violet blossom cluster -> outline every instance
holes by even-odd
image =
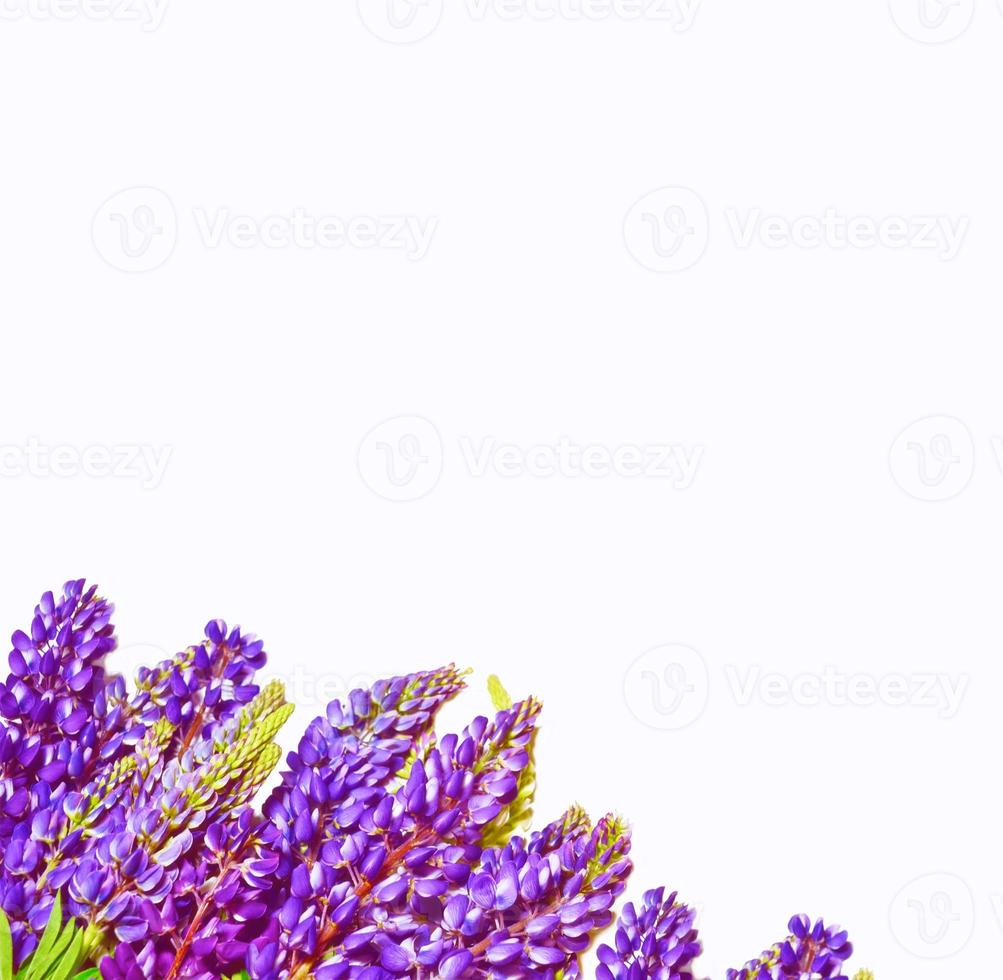
[[[741,969],[727,971],[726,980],[788,980],[793,977],[801,980],[817,978],[824,980],[849,980],[843,971],[844,964],[852,955],[853,947],[845,930],[838,926],[826,926],[821,918],[812,923],[808,916],[801,914],[793,917],[789,923],[790,937],[763,953],[760,958],[749,962]]]
[[[626,904],[618,922],[613,945],[602,945],[598,952],[600,963],[596,973],[597,980],[643,980],[650,977],[662,980],[693,980],[692,966],[702,949],[695,926],[695,911],[678,901],[675,892],[666,898],[662,888],[645,892],[640,910],[631,903]]]
[[[104,980],[308,980],[519,980],[579,980],[582,955],[612,920],[631,871],[629,828],[612,815],[593,823],[578,806],[537,832],[529,832],[536,778],[533,754],[541,705],[533,698],[514,703],[494,684],[495,717],[476,717],[462,732],[439,737],[434,728],[438,710],[465,687],[464,673],[451,666],[384,680],[329,705],[324,715],[311,722],[258,810],[254,802],[283,757],[275,737],[292,712],[279,683],[257,684],[267,658],[261,640],[215,619],[207,625],[203,640],[153,668],[140,669],[131,690],[106,664],[116,646],[111,605],[79,579],[41,598],[28,629],[13,634],[9,677],[0,687],[0,919],[9,923],[15,969],[29,962],[54,911],[82,933],[80,965],[97,968]],[[693,980],[693,964],[700,951],[692,910],[657,889],[623,911],[612,946],[602,946],[596,980]],[[727,980],[836,976],[850,949],[844,932],[792,919],[790,939]]]

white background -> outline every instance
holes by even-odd
[[[395,30],[382,2],[170,1],[160,24],[82,0],[0,0],[2,349],[0,622],[8,632],[27,623],[38,594],[72,576],[89,576],[118,604],[123,666],[186,646],[215,615],[258,632],[302,707],[288,728],[288,745],[326,698],[370,677],[453,661],[473,667],[472,688],[443,718],[450,727],[487,708],[486,675],[545,700],[537,815],[550,820],[572,801],[630,816],[635,833],[633,894],[663,882],[699,906],[707,975],[719,976],[779,937],[797,910],[841,921],[880,980],[983,976],[1001,953],[998,728],[1003,473],[998,284],[1003,213],[998,126],[1003,16],[993,0],[920,10],[919,0],[763,3],[704,0],[688,25],[679,4],[570,0],[549,20],[544,0],[510,14],[476,0],[398,9]],[[695,473],[618,464],[601,476],[617,448],[664,446],[698,461]],[[355,220],[340,247],[310,247],[278,222],[298,212],[338,241],[335,218]],[[828,666],[859,685],[884,683],[878,697],[809,693]],[[421,258],[383,231],[407,216],[434,233]],[[590,466],[551,468],[543,452],[561,442],[594,449]],[[954,712],[919,693],[937,675],[964,688]],[[160,479],[125,462],[124,452],[170,455]],[[857,221],[852,242],[811,222],[827,212]],[[954,250],[921,229],[961,228]]]

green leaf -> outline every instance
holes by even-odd
[[[85,932],[77,926],[72,917],[64,926],[61,899],[58,893],[39,945],[13,980],[93,980],[99,976],[99,971],[92,967],[78,973],[83,964]],[[0,980],[8,980],[8,974],[0,972]]]
[[[83,931],[76,929],[71,925],[74,935],[67,949],[55,967],[46,974],[46,980],[67,980],[73,972],[77,970],[81,964],[84,935]]]
[[[51,970],[55,968],[61,963],[63,955],[71,943],[77,931],[74,923],[70,921],[61,929],[44,957],[40,958],[37,952],[31,959],[31,969],[27,976],[34,980],[45,980],[50,974]]]
[[[5,912],[0,908],[0,980],[14,980],[13,959],[13,944],[10,923]]]
[[[513,705],[513,701],[500,680],[496,675],[490,675],[488,679],[488,690],[494,707],[496,711],[503,711],[511,709]]]
[[[40,980],[44,975],[44,969],[60,936],[63,924],[61,895],[58,891],[46,926],[38,946],[31,958],[30,965],[25,976],[25,980]]]

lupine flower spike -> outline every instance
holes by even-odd
[[[630,902],[625,906],[617,927],[613,946],[602,945],[599,949],[600,966],[597,971],[597,980],[641,980],[648,977],[657,977],[661,980],[693,980],[692,963],[702,950],[694,924],[696,912],[676,900],[675,892],[665,899],[662,888],[645,893],[640,911]]]

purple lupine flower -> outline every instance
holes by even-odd
[[[405,822],[401,805],[395,802],[395,790],[420,738],[427,734],[438,708],[463,688],[462,674],[452,667],[376,683],[370,692],[354,691],[345,706],[336,701],[329,706],[326,717],[315,719],[289,760],[289,770],[282,775],[282,782],[263,808],[272,825],[269,843],[283,855],[282,871],[289,886],[278,914],[283,929],[282,948],[273,954],[284,961],[287,955],[307,957],[316,953],[318,942],[345,929],[358,904],[357,887],[377,874],[388,853],[387,836],[395,831],[400,836]],[[258,952],[256,965],[248,964],[253,976],[270,975]]]
[[[212,620],[205,627],[205,640],[152,669],[140,668],[136,680],[137,691],[131,700],[130,709],[148,726],[164,718],[175,728],[178,754],[183,754],[211,725],[232,717],[260,692],[253,678],[267,660],[262,641],[252,634],[243,634],[239,626],[229,630],[224,620]]]
[[[610,925],[614,903],[624,889],[631,870],[629,831],[620,821],[607,816],[591,832],[577,834],[547,850],[533,850],[517,837],[505,848],[486,852],[478,875],[467,890],[471,901],[483,914],[479,922],[484,936],[471,947],[474,969],[505,976],[548,975],[575,967],[579,955],[588,947],[595,934]],[[491,888],[481,876],[486,873],[494,880]]]
[[[621,914],[613,945],[601,945],[598,952],[600,963],[596,974],[597,980],[644,980],[651,977],[660,980],[693,980],[692,963],[702,950],[694,925],[695,911],[676,900],[676,892],[664,899],[664,888],[645,892],[640,912],[629,902]]]
[[[158,956],[153,943],[148,941],[137,951],[134,946],[124,943],[120,943],[113,954],[103,958],[100,965],[100,972],[103,980],[148,980],[153,977],[163,976],[170,967],[170,959],[162,954]]]
[[[16,822],[30,812],[31,790],[37,781],[52,788],[65,778],[80,778],[88,762],[88,750],[95,737],[94,717],[102,713],[94,703],[105,692],[104,659],[116,644],[111,618],[114,607],[97,596],[96,588],[85,589],[84,580],[68,581],[58,599],[49,591],[40,600],[28,630],[13,633],[9,663],[11,672],[0,688],[0,713],[5,721],[0,739],[0,842],[6,844]]]
[[[9,660],[11,673],[0,687],[0,853],[4,854],[0,875],[0,905],[12,922],[15,963],[20,963],[37,946],[36,930],[27,924],[29,919],[44,926],[52,905],[52,898],[39,902],[34,877],[45,856],[45,837],[58,819],[48,807],[58,807],[67,783],[87,779],[97,762],[112,701],[116,685],[105,677],[104,659],[116,644],[111,618],[114,608],[81,580],[68,581],[58,599],[51,591],[42,596],[27,630],[14,632]]]
[[[793,917],[789,922],[790,936],[741,968],[727,970],[726,980],[788,980],[793,977],[802,980],[847,980],[841,966],[852,956],[853,948],[846,931],[837,926],[826,926],[821,918],[813,924],[807,915],[801,914]]]

